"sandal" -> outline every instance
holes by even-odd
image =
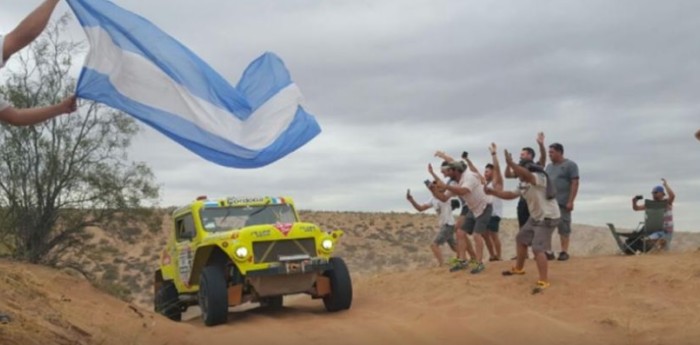
[[[525,273],[525,271],[521,269],[521,270],[516,269],[518,268],[512,267],[511,269],[507,271],[503,271],[502,274],[504,276],[520,275],[524,275]]]
[[[533,294],[537,294],[542,292],[551,285],[550,284],[550,283],[546,281],[544,281],[538,280],[535,287],[533,288],[532,293]]]

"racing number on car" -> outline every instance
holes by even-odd
[[[178,268],[181,282],[187,287],[189,287],[189,279],[192,269],[193,257],[191,249],[189,246],[184,246],[180,252],[178,258]]]

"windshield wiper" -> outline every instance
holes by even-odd
[[[271,204],[271,200],[268,199],[266,203],[265,203],[263,207],[257,210],[256,210],[250,214],[249,215],[248,217],[250,218],[251,217],[258,214],[264,210]]]
[[[221,224],[226,224],[225,221],[230,215],[232,210],[233,210],[233,207],[227,207],[227,210],[224,216],[220,221]],[[227,230],[223,230],[221,231],[225,231]]]

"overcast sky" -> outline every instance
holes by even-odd
[[[133,143],[132,159],[148,162],[162,187],[161,206],[182,205],[199,195],[285,195],[294,197],[299,209],[361,211],[413,211],[403,196],[410,187],[419,200],[429,198],[421,182],[427,178],[426,163],[440,164],[432,155],[438,148],[456,156],[466,149],[476,164],[482,167],[490,158],[486,147],[492,141],[517,153],[523,145],[536,147],[535,134],[544,130],[547,143],[560,142],[565,146],[565,156],[579,164],[581,184],[572,221],[601,226],[610,221],[622,227],[634,227],[643,215],[631,210],[631,197],[637,193],[650,197],[650,190],[665,176],[677,195],[674,212],[676,230],[700,230],[700,143],[692,135],[700,126],[700,42],[699,1],[593,0],[577,1],[357,0],[219,1],[116,0],[117,4],[145,17],[182,42],[235,84],[248,63],[267,50],[281,56],[306,98],[305,108],[317,117],[323,133],[296,152],[262,169],[242,170],[221,167],[204,160],[147,127]],[[39,0],[3,1],[0,32],[8,32]],[[506,203],[506,217],[515,217],[515,202]],[[77,24],[72,32],[75,39],[85,39]],[[69,10],[62,2],[56,16]],[[512,179],[505,187],[515,188]]]

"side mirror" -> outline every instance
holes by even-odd
[[[195,237],[195,233],[191,231],[185,231],[180,234],[180,239],[183,240],[191,240]]]

